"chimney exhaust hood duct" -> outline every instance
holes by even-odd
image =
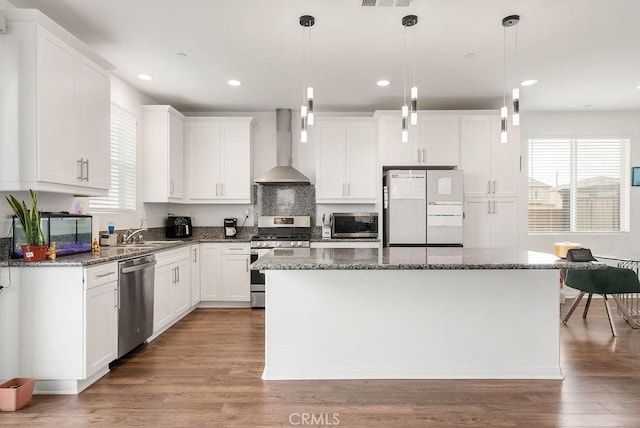
[[[310,184],[310,179],[292,167],[292,150],[291,113],[291,109],[276,109],[276,148],[277,166],[268,170],[254,180],[256,184]]]

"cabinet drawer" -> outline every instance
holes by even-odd
[[[246,243],[223,243],[222,246],[222,254],[226,254],[230,255],[233,254],[246,255],[250,254],[250,244]]]
[[[173,249],[159,252],[155,253],[156,263],[157,261],[156,269],[166,265],[171,264],[183,259],[190,259],[190,247],[188,244],[187,246],[181,247],[177,249]]]
[[[118,281],[118,266],[117,262],[113,262],[85,269],[85,274],[84,289],[89,289],[114,281]]]

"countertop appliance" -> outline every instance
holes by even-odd
[[[90,252],[92,243],[92,215],[71,214],[67,212],[46,212],[42,214],[41,226],[46,240],[46,245],[50,246],[54,241],[56,244],[56,252],[57,256],[61,256],[86,252]],[[13,223],[12,228],[13,232],[12,253],[12,258],[23,258],[23,253],[21,246],[26,243],[25,233],[20,221],[16,216],[13,216]]]
[[[361,213],[334,213],[331,232],[331,238],[378,238],[378,214],[374,212],[363,212]]]
[[[258,219],[258,230],[257,234],[252,236],[250,244],[251,248],[251,263],[253,263],[270,250],[274,248],[310,248],[311,220],[309,216],[260,216]],[[265,275],[260,271],[252,270],[250,287],[251,293],[251,304],[252,308],[264,308],[265,304]]]
[[[145,342],[153,333],[154,281],[154,267],[156,263],[154,254],[119,262],[118,307],[118,359],[139,345]]]
[[[176,216],[168,215],[166,222],[166,238],[186,238],[192,236],[192,226],[191,217],[185,216]]]
[[[330,239],[332,236],[332,215],[330,214],[323,214],[322,219],[322,231],[321,233],[322,239]]]
[[[225,218],[223,222],[224,226],[224,234],[225,238],[232,238],[236,236],[237,232],[237,218]]]
[[[463,245],[463,170],[388,170],[384,176],[383,198],[384,218],[384,246],[455,246],[459,247]]]

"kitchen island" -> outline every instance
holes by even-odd
[[[558,269],[565,267],[576,269],[597,269],[606,267],[598,263],[569,263],[547,254],[515,250],[452,248],[387,248],[375,249],[274,249],[251,266],[266,272],[265,379],[392,379],[463,378],[562,379],[559,352],[559,296]]]

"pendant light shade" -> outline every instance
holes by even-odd
[[[403,91],[403,105],[401,111],[402,122],[401,137],[401,142],[405,143],[409,141],[408,133],[409,133],[408,127],[409,123],[412,125],[417,125],[417,112],[418,90],[415,79],[416,75],[416,60],[415,49],[416,45],[415,40],[415,27],[413,30],[413,83],[410,92],[410,105],[408,105],[406,97],[407,93],[407,37],[406,33],[408,27],[414,27],[418,21],[417,15],[407,15],[402,18],[402,24],[404,28],[404,71],[403,76],[404,80]]]
[[[314,124],[314,108],[313,104],[314,92],[311,83],[310,73],[308,72],[307,61],[307,51],[309,50],[310,40],[310,28],[315,24],[315,18],[310,15],[300,16],[299,22],[303,29],[303,45],[302,49],[303,57],[303,80],[302,84],[303,90],[303,102],[301,108],[301,134],[300,139],[301,143],[306,143],[308,140],[308,126]]]

